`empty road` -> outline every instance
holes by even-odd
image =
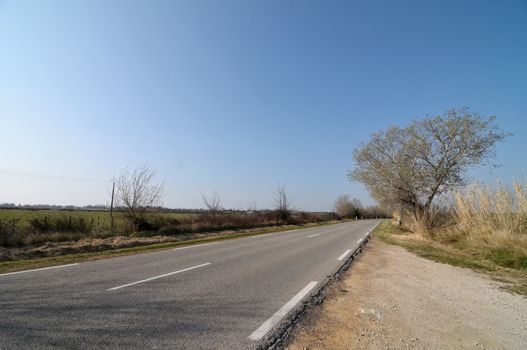
[[[273,330],[295,306],[313,292],[325,278],[341,266],[377,224],[377,220],[364,220],[314,228],[289,231],[172,249],[18,273],[0,274],[0,349],[248,349],[255,349]]]

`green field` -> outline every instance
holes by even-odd
[[[13,223],[18,231],[27,232],[30,228],[30,220],[37,218],[41,219],[68,218],[77,219],[82,218],[87,222],[91,224],[94,230],[102,232],[111,230],[111,221],[109,211],[67,210],[40,210],[18,209],[0,209],[0,221],[5,223],[10,227]],[[182,220],[198,214],[182,213],[162,213],[158,215],[167,220]],[[125,222],[123,214],[119,212],[114,212],[114,230],[118,232],[124,231],[125,227]]]
[[[18,247],[42,244],[53,242],[76,241],[87,238],[106,238],[114,236],[121,236],[150,237],[155,235],[170,236],[185,236],[202,233],[207,234],[220,231],[239,230],[286,225],[300,225],[330,221],[335,219],[332,213],[316,213],[296,212],[292,214],[285,220],[281,219],[276,212],[265,211],[248,213],[244,212],[227,211],[218,213],[196,212],[150,212],[130,220],[126,218],[122,212],[114,212],[114,230],[111,229],[111,220],[109,211],[66,210],[0,209],[0,246],[7,247]]]

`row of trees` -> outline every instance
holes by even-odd
[[[115,179],[115,203],[122,211],[134,230],[147,226],[145,214],[161,206],[164,194],[164,181],[157,182],[155,170],[144,164],[140,164],[134,170],[126,169]],[[364,207],[358,199],[344,195],[337,198],[333,209],[338,218],[352,218],[387,217],[388,213],[378,206]],[[279,184],[276,189],[274,195],[275,207],[274,212],[278,223],[290,223],[294,211],[292,205],[292,197],[288,192],[285,184]],[[208,214],[213,218],[223,211],[220,196],[215,192],[210,195],[202,194],[202,200]]]
[[[341,195],[336,199],[333,210],[338,217],[341,218],[359,219],[366,218],[386,218],[391,217],[391,213],[389,210],[377,205],[365,207],[358,198],[352,198],[348,195]]]
[[[112,191],[112,209],[115,200],[115,205],[123,211],[126,218],[130,223],[133,229],[136,230],[145,225],[146,218],[145,214],[158,208],[162,205],[164,194],[164,181],[160,182],[156,181],[156,174],[155,170],[145,164],[139,164],[136,168],[131,170],[128,168],[122,171],[117,178],[114,179],[115,193]],[[278,223],[289,223],[292,212],[292,198],[288,192],[285,184],[279,184],[275,192],[274,197],[276,205],[275,211]],[[202,199],[203,203],[207,209],[208,214],[214,217],[223,210],[220,196],[215,192],[211,195],[202,194]]]
[[[360,145],[353,153],[356,167],[348,175],[350,179],[364,184],[372,196],[380,205],[400,212],[400,224],[404,221],[404,213],[408,213],[413,220],[426,230],[434,227],[434,204],[445,194],[465,184],[467,169],[495,157],[495,145],[509,135],[495,125],[495,117],[482,117],[478,112],[472,112],[467,108],[448,110],[442,115],[414,121],[406,127],[393,126],[386,130],[373,134],[370,140]],[[140,165],[135,170],[124,170],[116,180],[116,197],[118,205],[123,207],[128,218],[135,223],[141,220],[143,213],[149,208],[160,206],[162,201],[164,184],[155,182],[155,172],[146,165]],[[360,201],[342,195],[335,203],[335,211],[342,217],[359,217],[364,209]],[[284,184],[278,187],[275,194],[276,212],[280,221],[287,222],[291,214],[291,199]],[[215,214],[221,210],[221,202],[217,193],[209,197],[202,195],[203,201],[210,213]]]

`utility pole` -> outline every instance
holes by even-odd
[[[113,234],[114,228],[113,209],[114,200],[114,196],[115,182],[113,182],[112,187],[111,204],[110,210],[111,226],[111,231]]]

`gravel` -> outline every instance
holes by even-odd
[[[310,349],[488,349],[527,349],[527,298],[509,293],[499,288],[502,284],[470,270],[438,263],[418,257],[397,246],[392,246],[373,239],[364,252],[340,281],[331,286],[326,302],[322,305],[314,308],[297,327],[287,350]]]

